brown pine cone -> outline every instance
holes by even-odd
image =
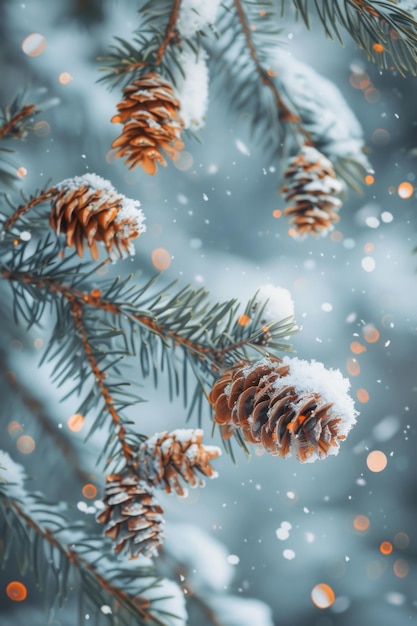
[[[131,241],[147,229],[143,223],[144,217],[142,211],[138,208],[140,203],[117,193],[109,182],[94,174],[86,174],[82,176],[64,180],[55,187],[57,192],[52,201],[52,207],[49,220],[51,226],[57,234],[66,233],[66,243],[68,247],[74,246],[79,256],[82,257],[85,242],[89,248],[93,259],[97,260],[99,254],[97,242],[102,240],[109,255],[113,258],[116,252],[121,258],[125,253],[133,254],[135,250]]]
[[[105,534],[115,542],[115,553],[125,551],[134,559],[140,554],[148,557],[156,554],[163,538],[162,531],[163,519],[162,515],[163,511],[153,496],[153,490],[136,476],[127,472],[120,474],[114,474],[107,476],[107,483],[103,500],[105,508],[97,517],[98,522],[106,525]]]
[[[313,147],[304,145],[298,154],[289,161],[289,165],[283,177],[289,182],[279,190],[286,201],[293,203],[284,210],[284,215],[288,216],[298,235],[302,237],[309,234],[316,235],[324,235],[333,229],[333,224],[340,220],[337,212],[342,205],[341,200],[334,196],[342,191],[342,185],[336,177],[332,164],[325,156]]]
[[[199,429],[177,429],[170,433],[166,432],[158,433],[141,444],[137,459],[137,469],[139,477],[155,486],[163,485],[167,494],[174,490],[181,496],[186,495],[180,483],[180,478],[193,487],[203,483],[197,479],[197,472],[209,478],[217,477],[216,473],[210,465],[210,461],[221,454],[221,450],[214,446],[207,446],[202,444],[203,431]]]
[[[123,90],[123,99],[117,106],[119,114],[112,118],[112,122],[120,122],[124,125],[120,136],[113,141],[112,148],[118,148],[114,157],[126,157],[126,164],[132,169],[140,164],[146,173],[153,175],[157,170],[156,162],[164,166],[167,164],[163,156],[162,150],[172,159],[176,158],[179,150],[183,149],[184,145],[180,137],[184,124],[179,114],[180,102],[175,96],[171,85],[155,72],[142,76]]]
[[[252,444],[258,444],[271,454],[287,458],[293,451],[300,462],[316,460],[338,452],[339,441],[344,440],[348,432],[355,422],[355,412],[352,399],[348,396],[349,382],[343,378],[338,370],[326,370],[321,363],[303,361],[295,358],[281,360],[270,356],[254,363],[242,362],[224,372],[211,391],[208,399],[214,408],[214,419],[226,433],[226,437],[230,436],[230,428],[239,429],[244,439]]]

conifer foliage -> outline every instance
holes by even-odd
[[[0,451],[0,520],[3,560],[15,557],[35,571],[38,581],[51,576],[55,588],[44,591],[51,606],[63,604],[70,585],[78,585],[81,606],[88,605],[99,621],[106,614],[107,623],[170,626],[187,624],[184,594],[180,587],[158,575],[158,558],[164,544],[165,515],[157,491],[183,496],[207,479],[217,478],[216,461],[222,450],[210,443],[210,432],[218,427],[222,448],[233,458],[242,450],[248,455],[254,445],[276,456],[310,462],[336,454],[357,419],[347,382],[338,371],[288,356],[290,335],[297,331],[289,293],[266,285],[244,306],[236,299],[212,303],[205,290],[182,285],[158,286],[157,277],[144,282],[127,274],[121,259],[139,252],[147,230],[139,199],[129,199],[98,174],[88,173],[48,184],[28,197],[6,188],[17,176],[7,153],[31,131],[35,115],[46,107],[31,101],[28,92],[0,110],[0,175],[4,189],[0,219],[0,258],[2,327],[16,322],[23,333],[45,322],[50,326],[49,340],[43,350],[40,367],[52,364],[51,383],[73,400],[73,414],[88,422],[88,437],[101,433],[103,444],[96,461],[103,489],[96,525],[80,523],[67,503],[52,503],[27,488],[25,472],[6,452]],[[139,4],[137,29],[130,38],[116,40],[99,64],[102,85],[119,91],[120,99],[111,121],[119,132],[110,146],[130,170],[140,166],[144,175],[158,175],[158,168],[178,159],[186,143],[191,151],[197,129],[203,142],[209,99],[221,97],[233,115],[249,111],[255,138],[282,172],[277,182],[293,232],[301,238],[328,234],[343,215],[341,193],[349,187],[357,191],[370,168],[359,123],[338,90],[309,67],[287,56],[280,45],[279,31],[288,12],[295,12],[308,28],[313,12],[328,36],[341,40],[350,35],[371,60],[407,76],[417,68],[417,22],[414,15],[393,2],[374,0],[298,0],[277,2],[237,0],[153,0]],[[130,420],[129,409],[146,398],[146,384],[158,385],[166,377],[169,396],[182,395],[189,419],[197,421],[197,429],[178,424],[171,430],[147,436]],[[33,399],[7,356],[8,332],[0,339],[1,373],[29,415],[46,429],[50,421],[46,411]],[[86,478],[70,442],[55,433],[55,442],[80,477]],[[120,262],[120,276],[109,280],[101,275],[109,260]],[[300,85],[308,85],[312,97],[300,96]],[[211,614],[204,597],[199,603]]]

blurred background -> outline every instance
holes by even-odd
[[[417,620],[416,429],[417,258],[412,251],[417,244],[415,184],[417,147],[416,77],[403,78],[391,71],[379,72],[345,35],[345,47],[326,38],[321,24],[313,21],[310,32],[289,13],[282,21],[282,46],[336,84],[361,122],[374,174],[368,178],[361,196],[349,193],[336,228],[329,237],[296,241],[290,236],[279,191],[281,163],[269,161],[250,135],[245,115],[229,114],[220,89],[213,89],[205,129],[199,132],[200,144],[190,136],[181,159],[149,178],[139,167],[130,173],[121,161],[115,162],[109,146],[119,131],[110,122],[121,93],[118,88],[110,92],[100,83],[97,57],[105,55],[114,35],[128,39],[138,23],[137,2],[86,0],[4,0],[0,3],[1,63],[0,103],[5,106],[22,88],[44,89],[38,99],[59,98],[60,103],[36,118],[35,130],[16,149],[25,192],[91,171],[110,180],[117,190],[141,202],[148,231],[137,240],[135,258],[119,262],[110,272],[134,273],[139,283],[162,268],[162,280],[208,288],[212,302],[235,297],[245,303],[261,285],[269,283],[290,289],[295,303],[295,316],[301,330],[293,339],[294,350],[299,358],[319,360],[349,377],[359,419],[337,456],[310,465],[256,454],[248,461],[238,448],[236,464],[225,454],[213,463],[220,476],[201,490],[192,491],[187,499],[162,498],[168,523],[194,524],[225,546],[225,558],[234,575],[226,590],[238,596],[259,599],[271,607],[275,625],[347,626],[352,624],[407,625]],[[78,502],[79,515],[88,515],[88,503],[61,457],[50,454],[52,444],[29,422],[22,423],[7,399],[2,408],[1,442],[17,462],[24,464],[37,487],[52,497]],[[15,328],[8,344],[13,357],[26,374],[28,383],[64,430],[76,400],[59,403],[61,393],[49,383],[50,367],[37,368],[48,329],[35,329],[29,334]],[[134,410],[140,431],[150,435],[159,430],[184,427],[186,411],[180,401],[169,403],[162,384],[157,390],[139,379],[146,401]],[[42,596],[33,586],[25,603],[13,603],[4,591],[13,573],[11,563],[0,575],[0,625],[19,625],[44,624]],[[83,447],[84,432],[70,434],[86,467],[94,473],[95,441]],[[71,603],[47,623],[75,624]],[[37,444],[29,453],[16,444],[22,431]],[[209,414],[204,416],[207,444],[210,440]],[[196,415],[188,426],[197,426]]]

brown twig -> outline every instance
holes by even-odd
[[[113,404],[113,400],[105,383],[105,375],[99,368],[95,358],[83,320],[83,309],[82,304],[73,298],[68,298],[71,306],[75,322],[75,326],[82,344],[92,372],[94,376],[101,395],[104,401],[105,408],[112,418],[122,449],[124,457],[128,466],[132,465],[134,457],[134,453],[131,447],[128,443],[125,436],[126,432],[121,419]]]
[[[181,0],[174,0],[174,2],[170,17],[165,33],[164,39],[156,52],[155,65],[160,65],[163,59],[165,53],[168,46],[171,42],[177,36],[176,29],[176,23],[178,19]]]
[[[173,331],[166,330],[163,324],[158,324],[154,318],[136,314],[125,310],[121,307],[108,300],[104,300],[93,292],[88,293],[77,290],[71,286],[63,285],[58,281],[49,279],[45,276],[39,277],[34,276],[29,273],[21,273],[4,270],[2,272],[3,277],[9,280],[21,281],[25,283],[32,284],[39,288],[48,290],[53,293],[60,293],[69,301],[74,301],[81,306],[88,305],[111,313],[118,316],[124,315],[138,322],[152,332],[162,337],[169,337],[178,345],[182,345],[185,349],[196,354],[203,359],[207,359],[212,352],[210,348],[194,342]]]
[[[106,311],[118,316],[124,315],[144,326],[151,332],[163,338],[169,338],[173,341],[174,345],[181,346],[189,352],[197,356],[203,361],[210,361],[213,371],[220,370],[224,367],[224,356],[229,352],[242,347],[248,343],[246,338],[220,349],[213,349],[193,341],[174,331],[166,329],[164,325],[159,323],[152,317],[134,313],[108,300],[103,300],[94,290],[90,293],[80,291],[70,286],[61,284],[59,281],[50,279],[45,276],[34,276],[28,272],[21,273],[3,269],[2,276],[6,279],[31,284],[41,289],[46,289],[53,293],[60,293],[71,303],[75,303],[80,307],[87,305]]]
[[[56,446],[61,452],[64,457],[68,460],[80,482],[84,484],[89,482],[89,476],[79,465],[76,452],[70,443],[51,421],[40,401],[31,395],[31,394],[11,370],[7,369],[5,360],[0,353],[0,372],[3,375],[12,391],[20,398],[23,404],[27,407],[43,429],[53,440]]]
[[[252,59],[264,85],[265,85],[271,90],[279,112],[279,121],[297,124],[298,131],[306,138],[307,142],[311,141],[310,135],[301,125],[302,119],[287,106],[283,100],[274,82],[267,72],[262,66],[258,58],[257,53],[252,38],[248,21],[240,0],[234,0],[234,4],[240,21],[242,26],[243,33]]]
[[[5,224],[3,228],[3,232],[7,232],[16,222],[21,217],[27,213],[30,209],[36,206],[53,198],[57,191],[55,187],[47,190],[42,190],[38,196],[32,198],[24,205],[19,206],[13,215],[9,217]]]
[[[27,104],[22,107],[22,109],[15,114],[11,119],[3,124],[0,128],[0,141],[10,133],[18,131],[18,124],[24,119],[30,116],[36,109],[36,105],[31,104]]]
[[[81,556],[78,552],[68,545],[61,543],[57,538],[54,532],[48,528],[43,527],[35,520],[26,513],[16,501],[5,501],[6,506],[14,511],[16,515],[24,521],[26,525],[39,535],[55,549],[67,558],[74,567],[80,570],[85,569],[111,597],[119,601],[121,605],[129,604],[129,608],[134,608],[142,619],[146,621],[150,619],[155,623],[164,626],[164,622],[148,611],[150,604],[149,598],[141,596],[136,596],[132,597],[126,592],[109,581],[105,577],[98,573],[94,566]]]

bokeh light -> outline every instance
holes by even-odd
[[[72,78],[71,74],[68,72],[62,72],[59,76],[58,80],[60,84],[65,85],[69,84],[71,82]]]
[[[173,161],[174,165],[178,170],[185,171],[189,169],[193,166],[194,160],[192,154],[186,151],[178,152],[176,157]]]
[[[42,35],[38,33],[32,33],[25,38],[22,43],[22,49],[25,54],[31,57],[36,57],[43,53],[46,47],[47,43],[46,38]]]
[[[317,584],[312,590],[311,595],[312,602],[315,606],[321,609],[325,609],[330,607],[334,603],[335,599],[335,594],[332,588],[328,585],[324,583]]]
[[[369,518],[365,515],[360,514],[355,517],[353,521],[353,525],[355,529],[361,532],[362,532],[366,531],[369,527],[370,526],[370,522]]]
[[[409,567],[407,562],[403,559],[397,559],[394,564],[393,566],[394,574],[399,578],[404,578],[408,575],[409,571]]]
[[[19,433],[23,431],[23,427],[20,423],[16,421],[11,421],[8,425],[7,429],[10,436],[14,436]]]
[[[371,139],[372,137],[372,142],[377,146],[383,146],[387,145],[390,141],[391,137],[389,132],[385,129],[380,128],[376,128],[372,134]]]
[[[17,448],[21,453],[26,454],[31,454],[35,449],[36,445],[34,440],[31,436],[27,435],[22,435],[17,439],[16,444]]]
[[[393,549],[391,542],[387,541],[383,541],[380,545],[380,552],[385,555],[388,555],[392,553]]]
[[[78,432],[83,428],[85,421],[85,417],[81,414],[73,414],[68,418],[67,423],[70,430],[74,432]]]
[[[409,545],[410,540],[408,534],[404,532],[398,532],[394,537],[393,541],[396,548],[401,549],[406,549]]]
[[[157,248],[152,251],[151,257],[152,261],[155,268],[161,271],[168,269],[171,263],[171,256],[167,250],[163,248]]]
[[[87,484],[83,486],[82,491],[83,496],[88,499],[94,499],[97,495],[97,488],[92,484]]]
[[[365,388],[361,388],[357,390],[356,395],[357,398],[359,402],[363,403],[367,403],[368,402],[370,398],[369,393]]]
[[[45,137],[49,134],[51,129],[50,124],[46,121],[43,120],[41,121],[36,122],[33,128],[34,134],[39,137]]]
[[[250,317],[244,314],[240,316],[239,317],[237,321],[240,326],[246,326],[250,323],[251,319]]]
[[[346,364],[346,368],[349,375],[354,376],[358,376],[360,373],[361,369],[359,364],[355,358],[351,357],[347,359]]]
[[[378,450],[374,450],[368,454],[366,462],[369,470],[373,472],[380,472],[384,470],[387,465],[387,457],[383,452]]]
[[[350,347],[351,351],[355,354],[359,354],[365,351],[366,351],[366,347],[364,346],[360,343],[356,341],[353,341],[350,345]]]
[[[373,325],[369,324],[368,324],[363,327],[363,332],[364,338],[367,343],[374,343],[378,341],[380,337],[380,333],[379,332]]]
[[[408,199],[412,196],[414,192],[414,188],[412,184],[408,182],[403,182],[399,184],[397,188],[397,192],[400,198],[404,199]]]
[[[280,209],[277,209],[273,210],[272,214],[274,218],[280,218],[282,215],[282,211]]]
[[[17,602],[20,602],[25,600],[27,596],[27,590],[24,584],[18,581],[12,581],[7,585],[6,589],[6,593],[9,598],[10,599]]]
[[[22,166],[20,166],[16,171],[16,173],[19,178],[23,178],[27,176],[27,172],[28,173],[26,168]]]

